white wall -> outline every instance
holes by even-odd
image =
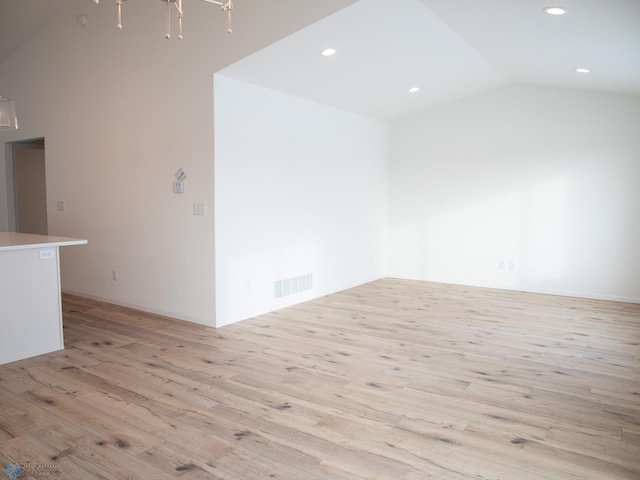
[[[392,123],[389,194],[389,275],[433,281],[622,300],[640,301],[640,187],[640,98],[530,87],[509,87]],[[500,269],[500,260],[505,260],[505,270]]]
[[[385,272],[387,192],[388,124],[221,76],[215,76],[215,171],[217,314],[218,325],[226,324],[383,277]],[[313,274],[313,289],[274,299],[274,281]]]
[[[215,71],[354,1],[346,0],[315,2],[280,0],[239,2],[234,13],[234,34],[226,34],[226,18],[217,7],[196,0],[185,2],[185,40],[164,40],[164,9],[159,1],[124,2],[122,31],[117,30],[115,2],[101,2],[98,7],[87,1],[70,0],[69,7],[0,67],[1,94],[14,99],[21,127],[17,132],[0,132],[0,143],[42,137],[46,140],[48,214],[49,234],[89,239],[89,245],[62,251],[62,283],[64,290],[211,325],[215,324],[214,215],[193,216],[193,202],[205,202],[213,212],[213,75]],[[172,194],[173,175],[182,166],[188,177],[184,195]],[[79,13],[88,13],[88,26],[82,27],[75,22]],[[0,148],[0,177],[5,170],[5,150]],[[0,228],[7,225],[7,211],[0,213]],[[55,208],[59,199],[67,204],[64,213]],[[112,269],[119,270],[119,282],[112,281]],[[0,178],[0,189],[7,186],[4,178]]]

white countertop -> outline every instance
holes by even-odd
[[[0,232],[0,251],[16,250],[32,248],[53,247],[88,244],[88,240],[46,235],[29,234],[13,232]]]

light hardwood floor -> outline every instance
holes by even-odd
[[[0,464],[56,464],[60,479],[264,479],[317,480],[321,479],[448,480],[493,479],[533,480],[558,479],[640,479],[640,305],[529,294],[410,281],[385,279],[217,330],[76,297],[64,296],[65,350],[0,367]]]

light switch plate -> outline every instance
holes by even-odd
[[[206,215],[206,203],[202,202],[194,202],[193,205],[193,215]]]

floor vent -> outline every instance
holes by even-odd
[[[312,273],[304,275],[275,281],[274,284],[274,298],[278,298],[298,293],[312,289]]]

